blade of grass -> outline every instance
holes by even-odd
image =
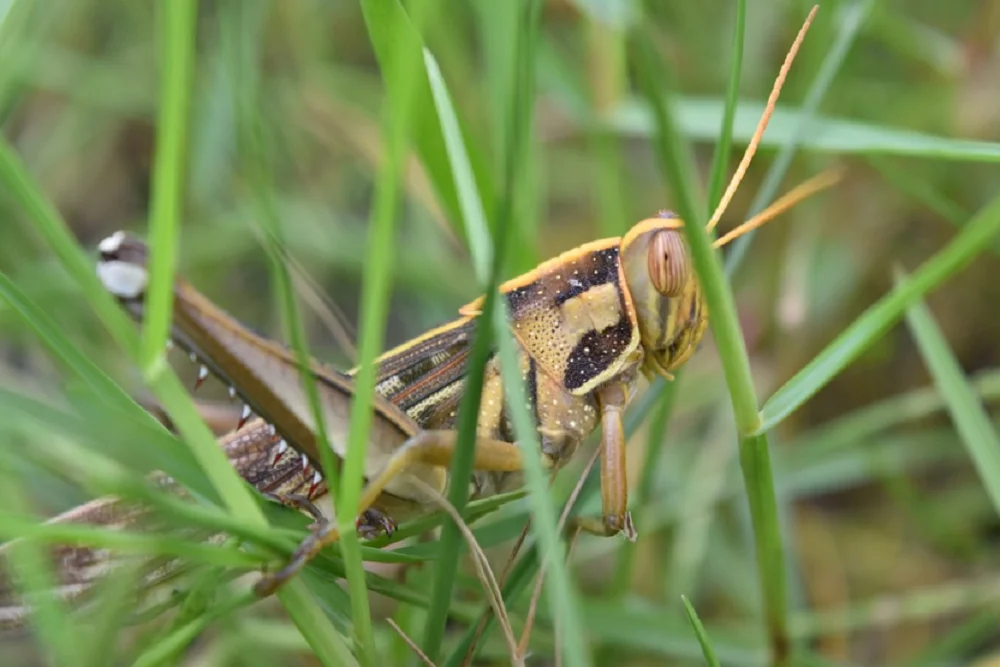
[[[70,341],[66,335],[44,310],[31,301],[6,274],[0,272],[0,296],[20,317],[54,358],[77,378],[86,384],[101,399],[117,406],[131,406],[137,414],[139,406],[121,387],[102,371],[74,345]],[[150,425],[156,423],[150,414],[142,411]]]
[[[499,264],[503,259],[500,251],[494,253],[482,205],[470,176],[468,160],[460,134],[456,131],[457,119],[440,71],[432,55],[425,50],[424,57],[427,72],[456,182],[456,190],[477,277],[486,289],[486,304],[492,306],[499,281]],[[457,423],[458,441],[449,474],[451,480],[470,479],[473,470],[474,443],[486,365],[492,353],[493,334],[491,324],[495,314],[492,307],[484,310],[477,323],[465,384],[465,393],[460,403]],[[459,527],[453,522],[447,522],[442,529],[438,562],[434,572],[430,603],[425,624],[422,650],[433,661],[438,661],[447,618],[447,608],[452,595],[462,541]],[[458,512],[463,512],[468,502],[468,485],[451,483],[447,498]],[[498,242],[506,237],[507,227],[497,227]]]
[[[965,375],[929,309],[922,301],[916,301],[907,309],[906,316],[910,329],[939,391],[945,401],[952,420],[974,463],[984,487],[996,510],[1000,515],[1000,440],[982,404]],[[897,269],[896,281],[899,286],[905,279],[905,273]]]
[[[733,125],[739,92],[745,34],[746,0],[737,0],[731,49],[730,71],[725,100],[725,104],[718,141],[713,157],[707,192],[707,204],[706,215],[710,217],[718,204],[725,186],[725,176],[729,153],[732,141]]]
[[[562,658],[569,664],[585,667],[592,663],[590,643],[583,631],[580,608],[566,562],[566,551],[557,523],[557,514],[549,499],[547,477],[541,463],[541,451],[535,422],[527,408],[528,403],[524,382],[504,382],[503,387],[518,443],[525,452],[525,477],[532,509],[532,530],[543,553],[546,591],[551,609],[560,624],[559,643]],[[512,223],[516,193],[525,186],[523,161],[527,158],[535,88],[534,68],[541,3],[536,0],[526,0],[522,5],[523,16],[513,53],[515,64],[510,99],[511,103],[506,120],[506,149],[503,190],[496,221],[501,230]],[[504,378],[521,378],[516,342],[510,328],[505,300],[497,298],[493,305],[493,325],[498,343],[501,372]],[[506,251],[501,246],[498,255]]]
[[[350,429],[336,516],[341,539],[341,549],[347,569],[356,632],[364,649],[363,664],[375,664],[376,657],[367,592],[355,526],[355,519],[364,482],[367,445],[372,422],[372,407],[376,381],[375,359],[382,348],[393,262],[393,240],[402,166],[409,149],[411,131],[419,92],[420,62],[409,56],[418,48],[420,31],[424,16],[432,13],[432,2],[411,2],[410,14],[413,30],[402,32],[390,51],[382,56],[383,77],[391,101],[383,118],[386,158],[381,164],[369,224],[369,238],[363,277],[358,368],[355,378],[356,397],[351,406]],[[365,2],[362,7],[367,28],[373,43],[378,26],[370,2]]]
[[[945,247],[925,262],[902,284],[871,306],[766,401],[761,410],[761,422],[756,432],[763,433],[775,427],[807,401],[888,331],[903,315],[909,306],[959,272],[1000,233],[1000,196],[982,208]]]
[[[885,155],[908,156],[941,161],[1000,163],[1000,143],[953,138],[900,129],[890,126],[817,115],[806,125],[797,147],[811,152],[835,155]],[[716,141],[725,101],[717,98],[690,95],[676,98],[676,113],[680,131],[691,141]],[[648,106],[634,98],[623,101],[606,122],[617,132],[627,138],[648,139],[655,130]],[[771,122],[759,145],[764,148],[785,146],[797,124],[803,108],[777,105]],[[733,138],[738,141],[749,141],[765,106],[763,102],[745,101],[740,104],[735,114]],[[574,108],[578,123],[584,125],[590,120]]]
[[[682,595],[681,598],[685,611],[695,633],[702,650],[706,663],[711,667],[720,667],[720,665],[709,640],[706,632],[695,610],[689,601],[686,596]]]
[[[683,229],[689,245],[695,270],[712,316],[710,323],[718,348],[734,412],[739,439],[739,456],[752,521],[759,580],[763,593],[767,629],[773,660],[778,664],[784,663],[788,655],[786,579],[779,518],[767,437],[753,435],[760,422],[749,362],[732,295],[720,261],[698,216],[690,174],[695,173],[690,148],[677,131],[672,112],[672,93],[670,83],[663,85],[663,68],[658,66],[650,41],[643,27],[636,32],[638,51],[636,69],[641,87],[653,112],[657,127],[655,149],[663,172],[677,200],[676,208],[685,225]]]
[[[495,252],[488,244],[488,227],[478,193],[471,186],[468,160],[450,99],[432,55],[426,54],[427,69],[446,140],[462,203],[463,218],[477,275],[487,289],[482,319],[493,328],[499,351],[503,377],[520,378],[516,353],[508,326],[506,304],[496,296],[496,286],[508,239],[509,218],[513,205],[515,180],[529,121],[530,102],[533,90],[530,70],[539,6],[530,0],[520,5],[523,15],[517,39],[524,42],[512,50],[516,60],[513,87],[507,119],[504,193],[500,199],[496,225],[497,235]],[[557,528],[555,512],[548,500],[546,478],[539,462],[540,451],[534,425],[524,408],[526,397],[518,382],[504,383],[519,444],[526,449],[526,480],[534,510],[534,529],[550,560],[547,584],[553,608],[562,614],[565,655],[571,664],[588,664],[589,653],[582,644],[573,596]],[[435,626],[423,648],[433,661],[436,657],[440,634]],[[467,458],[468,469],[456,471],[459,458],[453,463],[452,475],[470,474],[472,453],[459,450],[458,454]],[[482,322],[476,337],[477,344],[490,337]],[[458,499],[464,507],[468,489],[459,489]],[[480,367],[471,364],[470,376]],[[484,242],[477,246],[473,240]]]
[[[409,83],[415,87],[410,109],[414,146],[434,185],[435,191],[448,212],[448,217],[453,220],[460,216],[454,177],[450,170],[440,124],[432,98],[425,72],[421,68],[413,72],[415,80]],[[392,62],[392,53],[405,50],[406,56],[400,59],[398,66],[406,68],[422,59],[422,38],[411,17],[398,0],[362,0],[365,22],[378,62],[388,80],[396,76],[392,70],[397,65]],[[485,164],[474,164],[475,178],[479,192],[486,197],[493,191],[492,180]],[[393,91],[388,90],[389,96],[395,95]]]
[[[270,169],[272,152],[267,131],[259,112],[258,86],[252,40],[246,39],[258,34],[266,14],[260,4],[249,12],[244,7],[235,8],[224,27],[238,26],[223,35],[228,42],[235,101],[238,117],[240,146],[252,188],[254,203],[260,212],[259,218],[274,292],[281,307],[282,322],[301,369],[309,368],[310,358],[290,275],[284,260],[281,228],[272,198],[273,180]],[[355,641],[363,664],[374,664],[377,659],[371,625],[364,569],[353,523],[340,545],[349,588]],[[302,371],[301,378],[317,431],[321,463],[331,491],[328,499],[333,500],[339,485],[338,466],[331,448],[314,375]],[[309,625],[300,628],[304,633],[318,627],[316,620],[322,616],[311,600],[308,608],[300,609],[287,609],[292,617],[301,619]],[[329,657],[346,650],[341,641],[334,641],[328,648]],[[370,413],[371,401],[370,394],[367,402]],[[334,631],[330,637],[339,637]]]
[[[191,82],[193,78],[194,44],[198,6],[197,0],[164,0],[158,4],[162,26],[160,35],[161,99],[156,129],[156,149],[154,158],[149,227],[149,277],[146,314],[143,324],[141,368],[148,381],[160,373],[166,365],[166,344],[168,340],[172,313],[174,277],[180,223],[179,218],[184,198]]]

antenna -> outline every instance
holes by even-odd
[[[711,218],[706,226],[706,231],[711,231],[717,224],[736,191],[746,172],[769,122],[787,74],[809,27],[820,6],[816,5],[811,10],[787,54],[768,98],[765,110],[737,168]]]
[[[805,181],[773,203],[767,208],[724,235],[713,243],[713,248],[721,247],[771,220],[796,204],[818,192],[831,186],[840,180],[842,173],[841,168],[831,168]]]

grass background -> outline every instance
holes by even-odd
[[[359,565],[380,552],[355,543],[323,560],[282,602],[250,605],[246,586],[220,587],[217,574],[247,572],[300,537],[303,520],[272,508],[260,512],[219,466],[176,384],[85,278],[97,241],[121,228],[164,242],[162,270],[174,268],[237,318],[272,336],[305,342],[311,354],[344,368],[447,320],[491,283],[586,241],[620,233],[664,206],[704,222],[718,193],[717,173],[733,171],[786,51],[811,4],[746,1],[741,51],[736,2],[418,2],[404,3],[412,24],[396,2],[133,3],[116,0],[15,1],[2,7],[0,97],[4,135],[0,270],[2,274],[0,405],[1,539],[38,532],[24,516],[45,517],[104,492],[144,498],[138,475],[163,468],[201,494],[197,517],[170,510],[162,541],[135,539],[136,552],[180,551],[199,566],[166,612],[140,634],[120,632],[129,578],[109,582],[94,615],[84,620],[45,604],[36,636],[3,641],[14,663],[230,665],[412,663],[413,655],[381,620],[389,614],[441,664],[455,664],[483,606],[482,587],[464,554],[459,575],[435,565],[459,555],[460,539],[409,543],[388,553],[419,568],[379,562],[366,580]],[[721,317],[675,386],[656,385],[630,409],[629,467],[639,543],[581,537],[567,569],[550,573],[532,639],[532,664],[551,664],[558,644],[570,664],[705,664],[702,642],[725,664],[984,664],[1000,650],[997,519],[1000,473],[992,407],[1000,396],[995,182],[1000,158],[997,35],[1000,3],[824,1],[797,59],[762,148],[721,226],[726,230],[791,186],[833,164],[844,168],[845,178],[729,252],[719,267],[698,259],[700,276],[730,274],[735,318]],[[535,493],[474,524],[498,572],[528,513],[557,512]],[[170,529],[195,522],[236,527],[253,548],[205,554]],[[309,299],[290,301],[288,280],[276,266],[299,268],[344,316],[353,352]],[[122,394],[164,404],[182,430],[180,439],[155,432]],[[716,144],[725,142],[726,92],[738,66],[732,149],[715,163]],[[506,646],[493,625],[484,638],[480,659],[505,664]],[[32,587],[49,577],[28,545],[19,562]],[[559,476],[551,497],[565,499],[580,465]],[[515,632],[524,624],[528,594],[509,602]],[[210,381],[197,396],[226,407],[224,388]],[[176,353],[168,359],[189,387],[196,371]],[[405,36],[415,23],[438,72]],[[346,571],[354,594],[347,598],[335,578]],[[591,486],[580,512],[600,507]],[[574,632],[554,633],[555,610]],[[384,593],[367,605],[358,586]],[[176,113],[190,97],[187,121]]]

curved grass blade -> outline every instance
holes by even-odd
[[[515,80],[508,120],[505,191],[499,202],[500,210],[497,219],[497,249],[490,248],[488,228],[479,194],[473,189],[468,159],[450,99],[432,54],[426,53],[427,70],[435,97],[462,202],[463,220],[480,283],[488,286],[482,319],[492,328],[499,350],[503,377],[520,378],[504,303],[495,294],[509,223],[516,169],[523,152],[518,149],[525,138],[532,91],[528,67],[531,63],[532,41],[539,3],[528,1],[521,6],[528,25],[522,25],[517,35],[527,43],[512,50],[517,58]],[[572,665],[590,664],[576,615],[577,611],[556,525],[556,516],[549,500],[545,475],[539,463],[540,452],[534,427],[524,408],[526,403],[522,387],[516,382],[504,383],[519,443],[526,448],[526,480],[533,508],[535,534],[550,560],[546,582],[554,610],[562,616],[565,657]],[[469,474],[471,470],[471,452],[458,452],[469,459],[453,461],[452,475]],[[436,628],[427,634],[432,646],[425,642],[424,649],[433,660],[436,655]],[[489,338],[481,323],[477,331],[477,341]],[[468,489],[460,489],[462,506]],[[466,470],[456,470],[459,463],[468,463]],[[474,364],[469,376],[479,368]]]
[[[890,329],[903,315],[907,308],[960,271],[1000,233],[1000,196],[982,208],[978,214],[941,250],[925,262],[902,284],[871,306],[811,361],[771,396],[762,407],[760,424],[755,433],[763,433],[775,427],[807,401]]]
[[[1000,514],[1000,440],[989,417],[955,357],[929,309],[922,301],[917,301],[907,309],[906,317],[911,331],[940,394],[944,399],[954,425],[966,447],[995,510]],[[897,274],[897,284],[905,280],[905,274],[901,270]]]
[[[151,426],[156,423],[154,418],[146,412],[115,382],[88,359],[69,339],[61,328],[39,307],[30,300],[6,274],[0,271],[0,296],[20,317],[54,358],[77,378],[92,390],[93,394],[113,405],[122,407],[130,406],[137,415],[143,415]]]
[[[733,125],[738,100],[745,34],[746,0],[737,0],[731,49],[730,72],[718,141],[713,157],[707,192],[707,204],[706,215],[711,216],[721,197],[725,183],[725,178],[729,152],[732,143]]]
[[[492,305],[499,280],[497,266],[502,257],[494,252],[482,204],[470,176],[468,159],[460,134],[456,131],[457,119],[438,66],[432,55],[425,50],[424,62],[442,127],[459,197],[459,201],[473,257],[473,264],[480,282],[487,288],[487,304]],[[465,394],[460,402],[457,426],[459,440],[449,473],[452,480],[470,479],[473,469],[473,440],[477,424],[486,363],[492,350],[493,334],[491,325],[495,313],[492,307],[484,310],[477,323],[466,381]],[[429,608],[426,620],[422,647],[425,654],[433,661],[438,658],[446,624],[448,604],[452,594],[462,541],[458,526],[448,521],[441,532],[438,562],[435,568]],[[447,498],[459,513],[463,512],[468,501],[468,487],[461,484],[451,484]],[[504,227],[498,227],[497,234],[502,240],[506,232]]]
[[[455,220],[460,217],[457,191],[447,158],[440,120],[433,102],[426,73],[418,67],[413,73],[414,98],[407,106],[411,114],[414,145],[434,185],[435,191],[447,210],[449,219]],[[415,26],[411,8],[409,17],[399,0],[362,0],[361,4],[369,34],[379,64],[387,80],[396,76],[392,68],[397,67],[391,60],[393,51],[406,51],[397,66],[406,67],[421,61],[423,45],[420,33]],[[487,202],[491,201],[493,189],[491,178],[486,164],[474,164],[474,172],[478,190]],[[401,103],[394,99],[395,91],[387,90],[393,105]]]
[[[197,0],[166,0],[158,4],[162,13],[161,54],[161,103],[156,128],[156,147],[153,170],[149,228],[149,282],[147,290],[147,310],[142,327],[141,368],[148,381],[160,373],[166,366],[165,349],[169,336],[172,307],[180,212],[184,199],[190,100],[198,5]]]

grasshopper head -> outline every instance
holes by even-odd
[[[635,309],[648,370],[664,375],[686,362],[696,349],[708,324],[707,307],[695,273],[682,228],[683,224],[673,213],[662,211],[658,217],[644,220],[636,224],[622,239],[620,253],[625,282]]]

